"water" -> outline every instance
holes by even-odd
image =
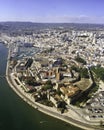
[[[0,130],[44,130],[42,129],[47,130],[82,130],[78,128],[77,128],[66,123],[62,121],[56,119],[52,117],[46,115],[36,110],[31,107],[26,103],[19,97],[15,93],[8,85],[8,84],[5,78],[0,78]],[[6,47],[2,44],[0,44],[0,75],[4,75],[5,74],[6,64],[7,61],[6,60],[8,51]]]

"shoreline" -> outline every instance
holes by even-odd
[[[13,79],[12,81],[10,74],[9,76],[9,60],[7,61],[6,72],[6,79],[10,87],[13,91],[15,91],[16,94],[20,97],[27,103],[34,108],[45,114],[53,117],[63,121],[71,125],[78,127],[82,129],[89,130],[96,130],[99,128],[94,128],[97,126],[93,127],[92,125],[85,123],[82,122],[74,119],[64,114],[59,113],[56,109],[43,105],[34,101],[34,99],[32,99],[30,95],[24,92],[22,91],[24,90],[20,90],[22,89],[18,87],[17,84],[13,83]],[[10,55],[9,51],[8,54],[8,60],[10,56]]]

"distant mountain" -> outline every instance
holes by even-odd
[[[27,31],[28,32],[35,31],[43,29],[55,28],[56,29],[63,29],[63,28],[68,30],[68,29],[83,30],[98,30],[98,29],[102,30],[103,29],[104,31],[104,24],[87,24],[83,23],[85,24],[81,23],[41,23],[25,22],[0,22],[0,32],[13,33],[19,33]]]

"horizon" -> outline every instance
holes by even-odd
[[[98,25],[104,25],[104,23],[86,23],[72,22],[40,22],[26,21],[0,21],[0,23],[26,23],[39,24],[85,24]]]

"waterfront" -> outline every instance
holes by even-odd
[[[8,85],[5,78],[0,78],[0,113],[0,130],[5,130],[9,129],[14,130],[23,130],[21,129],[29,130],[27,129],[34,130],[42,130],[40,129],[50,130],[54,129],[54,130],[58,129],[63,130],[79,130],[81,129],[72,126],[66,123],[53,118],[46,115],[40,112],[39,112],[31,107],[27,104],[20,98],[16,95]],[[7,50],[3,44],[0,44],[0,75],[4,75],[5,73],[6,66]]]

